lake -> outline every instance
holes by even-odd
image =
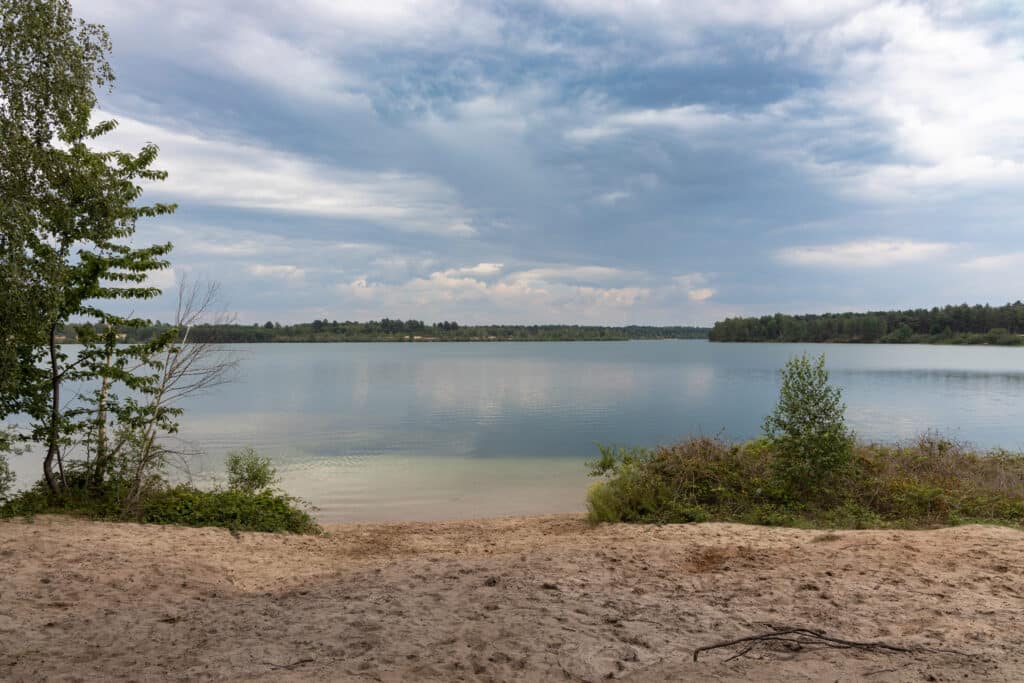
[[[180,436],[208,452],[193,463],[193,473],[201,482],[221,473],[225,451],[249,444],[274,459],[286,490],[315,504],[323,522],[404,519],[438,519],[582,511],[588,480],[583,462],[597,454],[596,444],[655,445],[698,433],[742,440],[755,436],[777,397],[780,367],[795,353],[825,353],[833,382],[843,388],[850,424],[862,440],[907,440],[930,428],[981,447],[1024,448],[1024,348],[907,345],[715,344],[704,341],[635,342],[291,344],[237,346],[242,361],[237,381],[186,403]],[[21,482],[38,477],[38,458],[23,455],[13,462]]]

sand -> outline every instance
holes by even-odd
[[[716,524],[669,526],[588,525],[579,514],[477,521],[334,526],[327,537],[301,537],[82,521],[52,517],[0,522],[0,680],[194,679],[341,680],[632,680],[881,681],[1024,680],[1024,533],[1003,528],[973,526],[929,531],[811,531]],[[883,653],[811,648],[759,648],[727,663],[736,650],[708,652],[694,664],[691,651],[700,646],[785,625],[816,627],[840,637],[962,652]]]

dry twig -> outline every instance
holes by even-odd
[[[899,646],[881,641],[868,642],[847,640],[826,635],[824,631],[814,629],[797,627],[795,628],[775,628],[772,632],[754,635],[700,647],[693,651],[693,661],[696,662],[700,653],[716,649],[727,648],[737,645],[744,645],[743,650],[725,660],[729,661],[743,656],[750,652],[758,643],[771,642],[791,643],[798,647],[814,645],[839,649],[854,649],[890,653],[947,653],[968,657],[972,655],[954,650]]]
[[[282,669],[291,670],[303,664],[315,662],[314,658],[303,658],[290,663],[284,664],[278,664],[268,661],[262,663],[276,669]]]

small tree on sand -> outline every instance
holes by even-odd
[[[782,370],[782,384],[776,409],[764,420],[763,429],[774,450],[777,473],[782,484],[792,492],[805,493],[829,489],[836,476],[846,469],[852,457],[853,437],[845,422],[845,405],[842,401],[840,389],[829,384],[824,355],[812,359],[804,354],[788,361]]]
[[[277,481],[277,474],[276,469],[272,467],[270,459],[259,455],[257,451],[251,447],[246,447],[240,450],[229,452],[226,459],[229,489],[250,494],[255,494],[270,489]]]

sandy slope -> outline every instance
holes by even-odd
[[[922,532],[818,532],[712,524],[691,526],[589,526],[577,515],[464,522],[338,526],[325,538],[246,534],[236,538],[224,531],[97,523],[54,518],[0,523],[0,680],[129,678],[399,680],[863,680],[1024,680],[1024,534],[1004,528],[970,527]],[[766,624],[815,626],[847,638],[961,650],[973,656],[946,654],[888,655],[835,650],[757,650],[728,663],[727,652],[706,653],[696,665],[690,655],[695,646],[765,630]]]

